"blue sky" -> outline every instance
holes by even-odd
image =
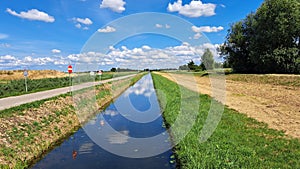
[[[139,65],[141,69],[147,65],[151,68],[176,67],[191,59],[195,60],[196,63],[200,62],[199,56],[204,48],[213,48],[224,42],[228,29],[231,24],[244,18],[248,14],[255,11],[259,7],[263,1],[259,0],[244,1],[240,0],[204,0],[200,1],[182,0],[73,0],[63,0],[59,1],[47,0],[40,1],[32,0],[2,0],[0,3],[0,18],[3,23],[0,29],[0,70],[5,69],[54,69],[66,71],[66,65],[81,63],[85,60],[85,64],[93,63],[97,68],[104,69],[108,69],[111,67],[126,67],[131,68],[135,65]],[[114,21],[123,17],[142,12],[154,12],[166,14],[174,16],[191,23],[193,27],[188,26],[186,27],[181,26],[178,21],[169,22],[168,17],[161,21],[151,22],[154,18],[147,18],[148,20],[140,21],[136,23],[123,24],[123,27],[118,27],[119,23]],[[123,31],[138,29],[137,26],[146,31],[155,31],[160,30],[161,35],[148,33],[132,35],[126,39],[119,39],[119,43],[115,44],[104,43]],[[89,40],[95,40],[95,36],[99,36],[93,44],[95,48],[105,44],[107,51],[88,51],[86,46],[90,45]],[[164,35],[175,30],[176,27],[177,34],[187,35],[191,40],[180,40]],[[170,60],[176,60],[176,62],[168,64],[161,64]],[[207,37],[210,42],[210,46],[202,40]],[[145,25],[150,23],[154,26],[150,29],[146,28]],[[198,39],[200,40],[198,44],[193,42]],[[136,64],[137,60],[141,63]],[[115,24],[113,27],[109,24]]]

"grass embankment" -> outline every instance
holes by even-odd
[[[66,87],[70,85],[70,81],[69,77],[59,77],[55,78],[48,78],[32,79],[28,78],[27,81],[28,88],[28,92],[25,91],[25,84],[24,79],[5,81],[2,80],[0,84],[0,98],[2,98],[12,96],[16,96],[31,93],[48,90],[64,87]],[[90,81],[94,80],[96,81],[110,79],[114,77],[123,76],[131,74],[133,74],[133,72],[122,72],[118,73],[108,72],[104,72],[101,76],[97,75],[92,77],[88,74],[83,75],[79,75],[75,77],[78,82],[79,79],[81,83]]]
[[[179,144],[175,146],[175,152],[182,168],[194,169],[199,168],[300,168],[300,163],[299,159],[300,153],[300,140],[289,138],[280,131],[269,129],[265,123],[261,123],[227,107],[226,106],[221,120],[212,136],[204,143],[199,143],[199,137],[201,133],[201,130],[207,117],[212,98],[206,95],[199,95],[200,101],[200,109],[194,111],[198,111],[198,116],[193,127],[187,135]],[[167,126],[171,126],[175,121],[180,110],[181,100],[181,96],[180,92],[193,92],[186,89],[179,89],[178,85],[159,75],[153,74],[153,79],[156,90],[161,90],[157,93],[160,101],[163,100],[166,105],[163,114]],[[171,136],[177,135],[174,133],[181,131],[171,131]],[[165,93],[165,97],[160,94]],[[184,121],[181,125],[185,126]]]
[[[31,103],[0,111],[0,168],[26,168],[36,159],[46,152],[47,152],[64,139],[77,130],[80,126],[75,110],[75,106],[72,97],[70,93],[48,99]],[[112,101],[113,97],[111,87],[113,82],[101,85],[95,87],[98,106],[102,109]],[[133,84],[141,78],[145,74],[140,74],[132,78],[129,78],[114,82],[118,84],[127,81],[127,84]],[[125,90],[128,86],[119,86]]]

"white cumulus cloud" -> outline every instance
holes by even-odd
[[[164,25],[160,24],[155,24],[155,27],[158,28],[164,28],[168,29],[172,27],[171,26],[167,24]]]
[[[218,32],[223,30],[225,29],[221,26],[217,27],[213,26],[214,27],[207,26],[195,27],[197,26],[192,26],[192,30],[197,33],[204,32],[210,33],[213,32]]]
[[[106,27],[102,29],[98,29],[98,32],[105,33],[115,32],[117,30],[115,28],[110,26],[106,26]]]
[[[57,49],[52,49],[51,53],[52,52],[54,54],[62,53],[61,52],[61,50]]]
[[[0,56],[0,60],[3,60],[1,61],[6,60],[15,60],[17,59],[13,56],[9,55],[3,55],[5,56]]]
[[[86,18],[82,19],[84,18],[73,18],[73,22],[74,21],[78,23],[79,23],[86,25],[90,25],[94,23],[90,20],[92,19]]]
[[[100,3],[100,8],[108,8],[115,12],[122,13],[124,10],[125,12],[125,7],[124,7],[126,3],[125,1],[121,0],[103,0],[101,4]]]
[[[200,39],[198,38],[202,37],[201,32],[200,34],[199,32],[195,34],[193,38],[196,39]]]
[[[53,16],[51,16],[44,12],[40,11],[36,9],[32,9],[27,11],[28,12],[21,11],[23,12],[17,13],[17,12],[12,10],[9,8],[7,8],[6,11],[7,12],[12,15],[15,16],[25,19],[32,20],[34,20],[48,22],[54,22],[55,20]]]
[[[160,24],[156,24],[155,27],[158,28],[162,28],[164,26]]]
[[[182,0],[178,0],[172,4],[170,3],[168,4],[168,8],[167,8],[169,12],[177,12],[182,15],[189,17],[196,17],[207,16],[211,16],[215,15],[216,4],[208,3],[202,3],[202,1],[197,1],[193,0],[188,4],[183,5]]]

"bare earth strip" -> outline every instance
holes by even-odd
[[[220,101],[229,107],[247,115],[247,116],[255,119],[261,122],[268,124],[268,127],[279,130],[283,130],[287,135],[297,138],[300,138],[300,87],[290,87],[277,85],[263,84],[253,82],[253,83],[242,82],[238,81],[226,80],[226,101],[218,98],[218,94],[217,93],[216,99]],[[177,83],[191,90],[199,92],[205,94],[212,95],[211,88],[211,79],[208,77],[197,77],[193,78],[193,76],[184,74],[178,74],[158,73],[161,75],[173,81],[177,81]],[[198,89],[193,86],[196,81]],[[224,92],[217,88],[218,93]],[[221,80],[219,79],[213,79],[216,80]]]

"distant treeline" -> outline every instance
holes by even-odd
[[[224,57],[226,61],[225,64],[229,64],[235,72],[250,73],[300,73],[300,0],[265,0],[261,7],[254,13],[249,14],[246,18],[232,25],[227,35],[226,42],[221,47],[221,53]]]
[[[200,62],[201,60],[201,64],[200,65],[196,65],[194,61],[192,60],[188,63],[184,65],[179,66],[178,70],[185,70],[198,71],[211,70],[215,68],[222,68],[227,65],[223,65],[223,63],[215,62],[212,52],[208,49],[206,49],[204,53],[201,57]]]

